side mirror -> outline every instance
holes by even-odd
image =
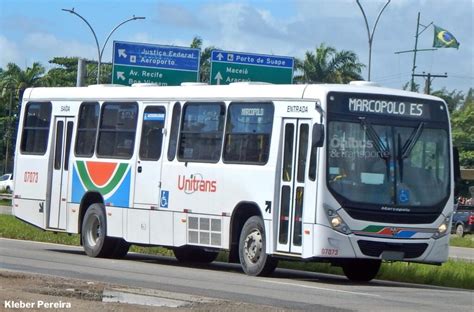
[[[317,124],[317,123],[313,125],[312,134],[312,146],[315,147],[322,147],[324,143],[324,126],[321,124]]]

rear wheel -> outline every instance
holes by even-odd
[[[243,270],[247,275],[256,276],[265,276],[271,274],[275,269],[279,261],[266,253],[266,241],[263,220],[257,216],[253,216],[247,220],[242,229],[239,242],[239,258]]]
[[[218,255],[218,251],[209,251],[202,248],[190,246],[183,246],[181,247],[177,247],[173,249],[174,254],[177,259],[181,262],[190,262],[207,263],[211,263],[216,259]]]
[[[456,234],[461,237],[465,236],[464,235],[464,225],[462,224],[458,224],[456,227]]]
[[[130,246],[130,244],[123,239],[119,238],[115,238],[115,246],[110,256],[112,258],[119,259],[124,258],[127,254],[129,250]]]
[[[347,262],[342,265],[343,272],[349,280],[356,282],[367,282],[373,279],[377,274],[380,268],[381,264],[381,260],[363,259],[355,259]]]
[[[115,238],[110,238],[106,236],[107,232],[105,210],[104,205],[95,203],[90,206],[87,210],[82,223],[82,228],[81,235],[84,249],[87,255],[91,257],[109,257],[113,254],[115,246]]]

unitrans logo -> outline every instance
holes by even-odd
[[[217,181],[213,180],[208,180],[204,179],[200,173],[191,174],[188,179],[184,174],[183,176],[179,175],[178,178],[178,189],[186,194],[192,194],[196,192],[216,192],[217,188]]]

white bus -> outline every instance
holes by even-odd
[[[79,88],[36,88],[26,90],[22,103],[15,157],[13,211],[15,216],[40,228],[56,232],[79,233],[86,254],[93,257],[125,257],[131,244],[162,246],[172,249],[179,261],[213,262],[219,250],[228,250],[230,262],[240,262],[244,272],[250,275],[270,275],[281,258],[327,262],[341,267],[350,280],[367,281],[375,277],[382,261],[402,261],[437,264],[447,261],[450,220],[453,210],[453,160],[449,118],[446,104],[436,97],[364,84],[340,85],[276,85],[252,83],[237,83],[226,86],[191,85],[170,87],[146,86],[94,86]]]

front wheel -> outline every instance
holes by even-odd
[[[101,204],[95,203],[88,208],[83,219],[81,235],[84,250],[89,257],[110,257],[113,253],[116,246],[114,239],[106,236],[107,233],[106,224],[105,207]]]
[[[464,235],[464,228],[463,224],[458,224],[456,227],[456,234],[461,237],[465,236]]]
[[[271,274],[275,269],[279,261],[266,253],[266,241],[263,220],[257,216],[253,216],[246,221],[242,229],[239,242],[239,258],[243,270],[247,275],[256,276],[265,276]]]
[[[344,273],[349,280],[356,282],[367,282],[371,280],[376,276],[379,271],[381,264],[381,260],[363,259],[353,259],[343,264],[342,267]]]

